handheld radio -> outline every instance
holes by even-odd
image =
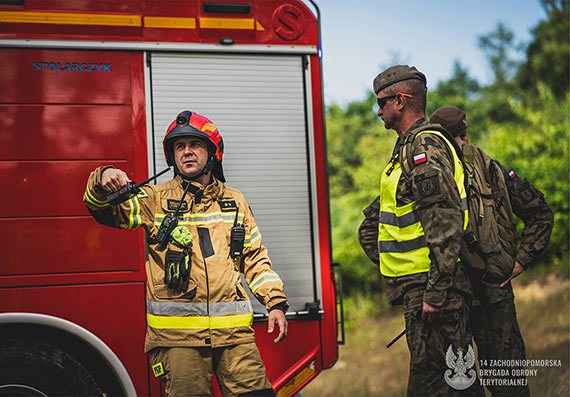
[[[245,234],[245,228],[243,223],[238,223],[239,207],[236,210],[236,215],[233,226],[231,230],[230,247],[230,255],[234,260],[242,256],[244,246]]]
[[[182,204],[191,184],[192,183],[188,182],[183,194],[174,213],[175,214],[166,214],[160,226],[155,238],[158,243],[162,246],[166,246],[169,240],[170,236],[172,232],[178,225],[178,220],[177,216]]]
[[[135,196],[139,192],[139,188],[152,180],[157,178],[161,175],[170,170],[170,166],[162,171],[147,179],[137,184],[133,182],[129,182],[118,190],[108,195],[106,199],[107,202],[112,205],[117,205]]]

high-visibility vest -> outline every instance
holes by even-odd
[[[384,276],[395,277],[429,271],[430,265],[429,250],[426,244],[424,232],[416,206],[415,201],[400,207],[397,206],[396,195],[398,183],[402,174],[402,170],[397,156],[393,163],[388,164],[381,177],[380,192],[380,206],[378,243],[380,267],[381,272]],[[464,182],[465,176],[462,163],[453,146],[445,136],[438,131],[427,130],[420,132],[416,135],[428,133],[440,136],[447,145],[453,155],[454,167],[454,177],[461,199],[464,215],[463,230],[467,228],[468,217],[467,206],[467,195]],[[392,168],[391,172],[387,171]]]

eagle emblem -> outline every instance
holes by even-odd
[[[446,383],[451,387],[457,390],[464,390],[470,387],[476,381],[476,372],[474,369],[470,369],[475,363],[475,355],[471,344],[464,358],[461,347],[458,351],[458,356],[455,355],[451,345],[447,348],[446,357],[446,364],[450,369],[446,370],[444,376]],[[466,374],[468,370],[468,375]]]

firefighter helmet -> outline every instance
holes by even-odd
[[[209,155],[207,163],[200,175],[206,174],[211,169],[215,177],[225,182],[221,165],[224,147],[222,138],[216,126],[208,118],[188,110],[185,110],[180,113],[167,129],[163,142],[163,146],[167,164],[174,167],[177,174],[178,172],[174,160],[173,149],[174,141],[180,137],[197,137],[206,141]]]

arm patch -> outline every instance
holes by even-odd
[[[438,171],[436,170],[430,170],[430,171],[414,176],[413,181],[413,189],[414,197],[419,208],[420,207],[425,207],[445,200],[445,195],[443,194]]]

